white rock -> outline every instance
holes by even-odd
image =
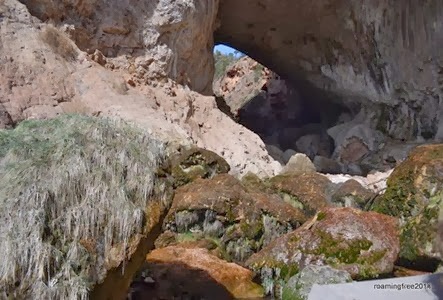
[[[307,174],[316,172],[316,169],[309,157],[304,154],[300,153],[297,153],[291,157],[289,161],[283,169],[281,173],[281,174],[285,174],[287,175],[289,174],[294,175]]]

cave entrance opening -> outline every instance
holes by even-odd
[[[266,145],[269,153],[273,158],[285,165],[293,154],[301,152],[309,156],[311,160],[334,160],[334,142],[327,132],[329,128],[351,120],[359,108],[351,109],[342,105],[332,97],[304,83],[293,83],[245,54],[231,47],[224,45],[218,45],[214,48],[215,68],[213,87],[219,108],[229,115],[238,122],[259,135]],[[335,168],[324,170],[333,173],[340,173],[344,170],[337,164]]]

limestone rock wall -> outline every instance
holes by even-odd
[[[126,0],[122,1],[90,0],[83,1],[71,0],[22,0],[32,14],[44,21],[50,21],[60,27],[73,39],[80,49],[92,55],[96,50],[108,58],[108,67],[125,69],[131,73],[134,81],[144,83],[168,77],[183,85],[188,85],[191,89],[204,94],[210,94],[214,66],[212,54],[214,25],[218,7],[218,0],[203,1],[199,0],[162,0],[146,1]]]

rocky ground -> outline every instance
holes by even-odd
[[[356,6],[353,0],[307,3],[303,10],[294,2],[283,1],[288,8],[296,8],[306,26],[293,26],[294,17],[260,1],[251,5],[247,0],[176,1],[32,0],[0,0],[0,257],[0,299],[218,299],[251,298],[306,299],[313,284],[331,284],[441,272],[443,267],[443,179],[442,104],[438,97],[441,86],[440,39],[433,38],[443,28],[438,17],[443,7],[431,0],[421,7],[409,4],[367,4]],[[253,56],[282,71],[283,77],[248,57],[239,59],[214,81],[213,44],[222,41],[235,43]],[[387,43],[398,28],[402,44]],[[240,14],[249,22],[230,31]],[[385,20],[397,9],[403,12],[392,24]],[[419,53],[411,55],[415,42],[423,44]],[[394,27],[410,19],[417,21],[411,26]],[[313,34],[298,36],[309,26]],[[328,16],[324,22],[317,22],[318,15]],[[294,43],[305,46],[291,50]],[[247,4],[248,10],[235,9]],[[257,30],[275,23],[275,27]]]

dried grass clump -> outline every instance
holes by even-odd
[[[153,194],[159,199],[164,189],[155,174],[164,157],[164,147],[141,130],[122,122],[81,116],[68,115],[47,121],[24,121],[15,130],[0,130],[0,298],[37,299],[88,299],[88,293],[94,284],[101,281],[105,275],[105,259],[113,245],[127,244],[133,234],[142,233],[146,216],[146,207]],[[93,241],[93,251],[84,247],[84,241]]]
[[[76,59],[79,53],[73,41],[64,33],[52,25],[48,24],[44,28],[41,33],[41,39],[57,54],[69,61],[72,61]]]

